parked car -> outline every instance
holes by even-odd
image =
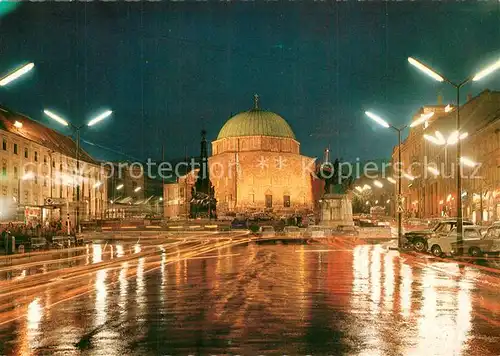
[[[285,226],[283,230],[285,236],[290,237],[300,237],[301,233],[301,231],[299,227],[295,226]]]
[[[231,223],[231,228],[234,229],[248,229],[248,222],[245,218],[245,220],[234,219]]]
[[[403,237],[413,246],[416,251],[423,252],[427,251],[429,245],[428,244],[427,240],[432,237],[436,235],[445,236],[455,228],[457,224],[457,219],[445,219],[437,222],[432,229],[424,230],[418,230],[406,232]],[[463,223],[464,226],[469,226],[474,224],[470,221],[464,220]]]
[[[483,255],[496,255],[500,254],[500,224],[494,224],[488,228],[485,234],[478,240],[469,241],[464,239],[463,244],[463,251],[467,253],[471,256],[475,257]],[[456,253],[458,247],[455,241],[452,245],[452,253]]]
[[[269,225],[267,226],[262,226],[259,228],[258,235],[261,237],[266,237],[275,236],[276,233],[274,227]]]
[[[455,226],[448,234],[433,233],[427,241],[429,248],[429,252],[438,257],[442,255],[450,255],[456,252],[457,231]],[[468,252],[475,251],[473,245],[467,245],[476,243],[481,240],[481,227],[472,225],[463,227],[463,241],[464,247],[469,246],[467,249]]]
[[[315,225],[311,225],[306,229],[305,234],[308,237],[316,238],[325,237],[330,234],[330,230],[322,226]]]
[[[338,225],[334,233],[335,235],[348,236],[357,236],[359,235],[359,231],[353,226],[349,225]]]

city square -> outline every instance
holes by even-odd
[[[427,355],[500,355],[500,57],[500,3],[433,3],[159,2],[0,3],[0,28],[4,34],[0,64],[0,122],[2,166],[0,204],[0,355]]]

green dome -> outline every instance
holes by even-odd
[[[261,109],[254,109],[240,113],[234,116],[227,121],[220,131],[217,140],[230,137],[251,136],[265,136],[282,137],[295,139],[295,136],[289,124],[280,116],[272,112],[260,110]]]

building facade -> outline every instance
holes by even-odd
[[[452,138],[456,130],[456,112],[454,107],[440,105],[431,107],[425,107],[414,116],[416,120],[422,112],[434,110],[435,114],[427,125],[419,126],[411,129],[408,138],[403,142],[401,150],[405,174],[402,185],[403,205],[406,215],[424,218],[451,217],[456,216],[456,139]],[[473,98],[469,97],[466,103],[459,108],[462,126],[461,133],[465,136],[461,140],[461,156],[476,164],[473,168],[462,164],[462,202],[464,218],[479,222],[489,222],[500,219],[500,176],[498,171],[500,164],[500,92],[486,90]],[[397,163],[398,153],[398,146],[393,149],[393,163]],[[435,174],[429,171],[428,166],[433,167],[440,174]]]
[[[161,178],[158,178],[156,172],[151,172],[153,176],[149,177],[146,169],[145,171],[146,164],[134,162],[121,161],[123,162],[111,162],[111,171],[110,177],[107,182],[108,186],[108,198],[109,204],[105,214],[106,218],[112,219],[154,214],[163,215],[163,200],[162,183]]]
[[[20,220],[43,222],[48,219],[57,219],[64,216],[69,212],[72,217],[76,208],[77,185],[80,185],[80,216],[82,220],[101,219],[106,206],[107,188],[104,174],[99,163],[92,159],[84,150],[80,148],[80,174],[77,175],[76,144],[72,139],[42,125],[24,116],[4,108],[0,107],[0,126],[1,144],[0,151],[1,167],[0,218],[5,221]]]
[[[234,212],[267,211],[291,213],[301,210],[312,210],[314,205],[313,188],[313,174],[315,167],[315,159],[300,155],[300,144],[296,139],[295,135],[288,123],[280,116],[272,112],[261,110],[256,95],[253,109],[238,114],[229,119],[221,129],[216,140],[212,141],[212,154],[209,159],[210,175],[215,191],[215,196],[217,200],[217,211],[220,216],[229,211]]]
[[[178,218],[187,219],[190,214],[190,205],[192,190],[196,182],[198,170],[196,169],[178,177],[172,181],[165,184],[163,195],[164,196],[163,205],[164,217],[169,219],[174,218]]]

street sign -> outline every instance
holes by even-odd
[[[44,200],[44,204],[47,205],[61,205],[66,204],[66,199],[64,198],[45,198]]]

